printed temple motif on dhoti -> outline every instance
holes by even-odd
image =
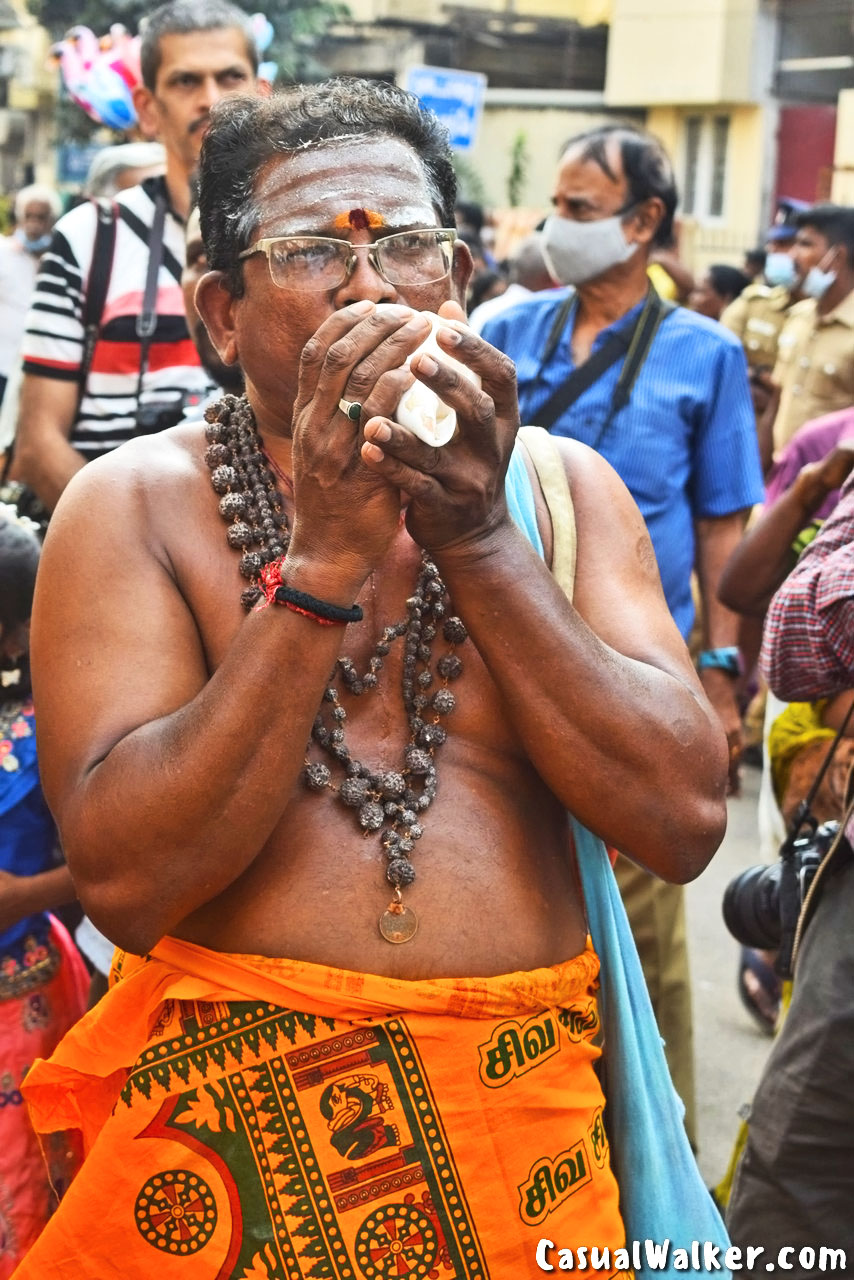
[[[536,1273],[535,1250],[542,1235],[566,1245],[618,1249],[624,1242],[596,1072],[598,1019],[595,991],[598,961],[592,950],[552,969],[488,978],[407,982],[282,960],[227,956],[167,938],[147,960],[121,956],[117,983],[50,1059],[34,1067],[27,1091],[39,1129],[82,1128],[87,1155],[56,1215],[17,1274],[21,1279],[120,1275],[125,1280],[376,1280],[515,1280]]]

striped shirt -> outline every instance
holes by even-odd
[[[142,309],[149,258],[148,244],[157,193],[166,187],[159,177],[117,194],[118,217],[112,270],[99,334],[79,411],[69,441],[89,462],[138,434],[136,423],[141,350],[135,322]],[[42,260],[27,321],[22,350],[24,373],[73,382],[79,381],[84,341],[84,288],[90,272],[96,228],[96,208],[88,201],[69,212],[56,224],[52,242]],[[143,405],[162,404],[175,406],[174,421],[180,420],[183,405],[207,394],[211,387],[187,328],[180,279],[184,256],[184,229],[181,220],[167,207],[156,301],[157,320],[138,403]]]
[[[839,502],[771,602],[765,621],[761,665],[772,691],[784,700],[808,701],[831,696],[854,687],[854,475],[845,482]]]
[[[654,548],[668,606],[683,636],[688,637],[695,616],[690,584],[695,558],[695,520],[725,516],[763,501],[763,484],[744,353],[737,339],[717,323],[679,307],[663,319],[633,387],[629,404],[617,413],[607,431],[603,431],[622,364],[619,358],[562,415],[551,430],[593,446],[609,461],[629,489],[645,520]],[[537,423],[540,409],[574,369],[570,347],[576,309],[570,311],[553,358],[541,369],[542,357],[557,313],[568,293],[565,289],[538,294],[485,324],[482,337],[515,360],[522,423]],[[594,352],[619,328],[632,326],[644,303],[640,303],[596,336]]]

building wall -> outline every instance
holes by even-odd
[[[454,6],[485,10],[506,16],[558,18],[577,21],[585,25],[607,24],[611,18],[612,0],[512,0],[512,5],[502,5],[495,0],[453,0]],[[352,20],[358,24],[394,19],[416,22],[443,23],[446,19],[447,0],[348,0],[348,7]]]
[[[574,134],[611,117],[600,105],[584,109],[568,107],[529,107],[492,105],[487,101],[476,145],[467,156],[467,161],[475,170],[483,186],[487,204],[491,206],[509,205],[508,180],[511,171],[513,142],[520,133],[524,135],[527,170],[519,201],[521,205],[540,208],[545,212],[550,206],[556,163],[563,143]]]
[[[714,261],[739,265],[745,250],[760,241],[764,222],[762,174],[765,148],[763,108],[755,106],[728,106],[680,107],[657,107],[648,112],[647,127],[660,138],[673,160],[680,196],[680,247],[685,261],[696,270],[702,270]],[[702,206],[689,215],[684,212],[683,204],[686,176],[687,119],[700,116],[705,123],[720,115],[729,116],[723,207],[719,216],[710,215]],[[706,173],[701,187],[708,193],[710,176]],[[707,164],[710,158],[707,152],[701,159]]]
[[[831,198],[834,202],[854,207],[854,89],[848,89],[840,93],[838,101],[837,125]]]
[[[759,0],[655,0],[614,0],[609,42],[606,99],[610,106],[685,103],[746,102],[752,98],[752,69]]]
[[[5,191],[13,190],[33,179],[52,184],[56,178],[52,131],[53,109],[58,87],[58,73],[48,66],[49,35],[28,12],[24,0],[11,0],[21,24],[18,28],[1,33],[0,43],[11,50],[14,72],[8,87],[8,106],[0,112],[0,180]]]

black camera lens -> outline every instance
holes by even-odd
[[[780,906],[780,885],[782,868],[780,862],[769,866],[762,865],[749,868],[733,879],[726,888],[723,899],[723,914],[726,927],[734,938],[745,946],[763,949],[775,949],[779,946],[781,937]]]

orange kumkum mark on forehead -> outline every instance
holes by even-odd
[[[343,230],[349,228],[355,230],[375,230],[385,227],[385,221],[381,214],[368,209],[356,208],[336,216],[333,225],[336,229]]]

